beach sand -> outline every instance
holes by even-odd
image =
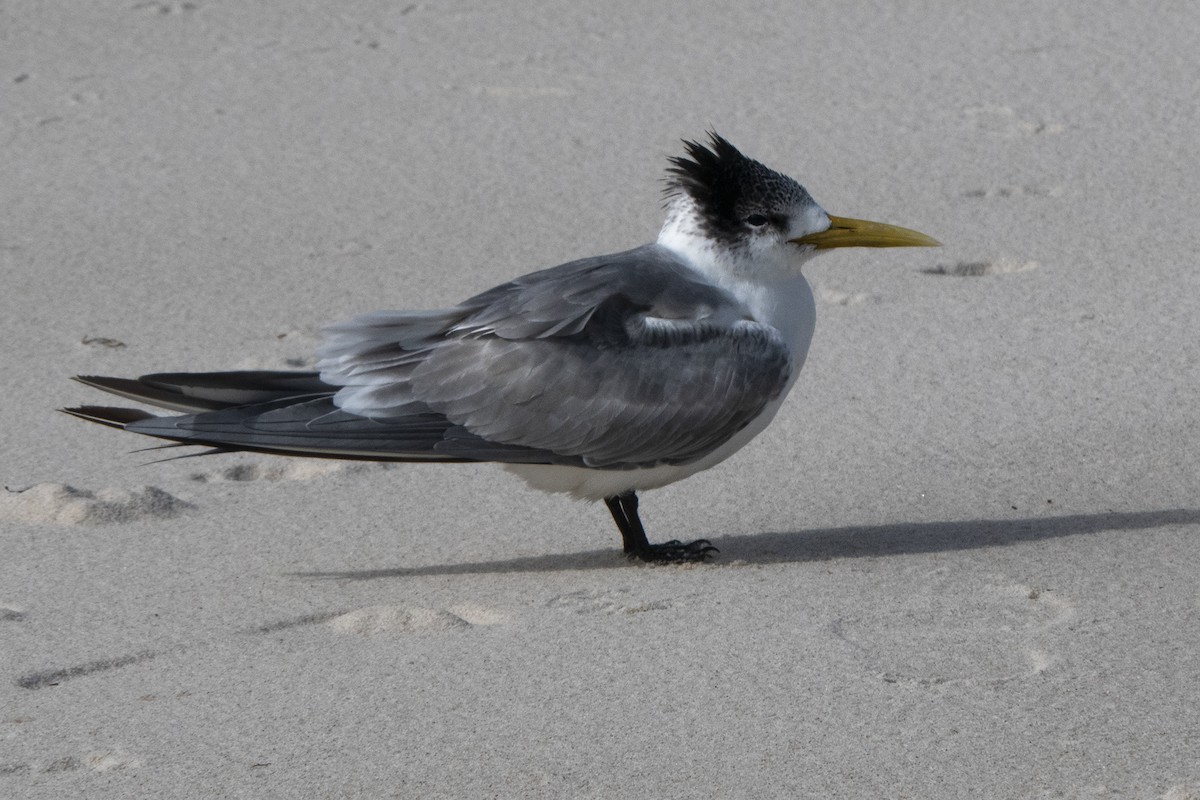
[[[443,797],[1200,798],[1200,150],[1199,10],[1191,3],[924,3],[758,4],[741,9],[621,2],[567,9],[539,3],[21,2],[0,5],[0,364],[6,377],[0,493],[0,797]],[[56,407],[113,400],[68,380],[72,374],[309,367],[321,324],[371,309],[441,307],[527,271],[651,241],[659,226],[664,159],[713,126],[749,155],[799,179],[830,212],[906,225],[943,240],[941,250],[837,251],[805,267],[818,299],[817,333],[799,384],[769,431],[722,466],[641,498],[651,539],[709,537],[722,552],[708,565],[650,567],[625,561],[607,510],[533,492],[495,466],[387,466],[228,455],[160,462],[153,441],[71,420]]]

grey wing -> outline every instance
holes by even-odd
[[[576,460],[520,446],[489,442],[434,413],[416,414],[390,419],[369,419],[337,409],[328,395],[310,400],[285,399],[267,403],[233,407],[184,416],[158,416],[121,409],[89,407],[66,410],[73,415],[122,428],[129,431],[188,444],[208,444],[220,450],[249,450],[336,458],[381,461],[501,461],[513,463],[580,463]]]
[[[333,400],[343,411],[374,418],[433,412],[485,441],[555,454],[558,458],[604,469],[693,462],[715,449],[752,421],[787,385],[792,366],[791,353],[775,329],[754,321],[743,305],[656,245],[624,253],[576,262],[520,278],[446,310],[413,315],[385,311],[333,327],[319,355],[322,380],[341,387]]]
[[[661,246],[650,245],[619,254],[585,259],[524,276],[475,296],[453,308],[420,312],[392,311],[373,312],[324,328],[324,340],[317,352],[320,377],[327,384],[344,387],[337,395],[338,407],[369,416],[391,416],[428,410],[412,392],[408,377],[432,352],[461,340],[491,337],[517,341],[578,335],[605,301],[618,293],[666,318],[705,319],[716,308],[727,311],[737,304],[726,293],[710,285]]]
[[[412,373],[412,390],[434,410],[486,440],[515,444],[581,459],[586,466],[616,468],[688,463],[709,454],[743,428],[783,391],[790,373],[790,358],[778,335],[761,325],[745,323],[724,330],[677,323],[662,327],[623,307],[624,324],[592,322],[592,330],[577,338],[514,341],[495,338],[462,341],[456,346],[437,350]],[[597,339],[611,340],[600,348]]]

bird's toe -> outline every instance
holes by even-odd
[[[674,540],[659,544],[649,544],[628,554],[630,558],[634,558],[649,563],[702,563],[712,558],[719,550],[707,539],[701,539],[686,543]]]

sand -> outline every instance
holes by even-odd
[[[0,5],[0,364],[6,377],[0,493],[0,797],[490,797],[1200,798],[1200,227],[1200,84],[1196,74],[1200,13],[1192,3],[804,4],[751,5],[468,3],[24,2]],[[624,561],[606,509],[534,493],[496,467],[343,465],[243,455],[156,462],[138,437],[84,424],[53,409],[106,398],[68,380],[73,374],[309,366],[320,325],[364,310],[446,305],[525,271],[649,241],[658,230],[664,159],[711,125],[749,154],[800,179],[830,212],[908,225],[943,240],[942,250],[837,251],[806,268],[818,296],[818,333],[799,384],[770,430],[723,466],[642,498],[652,539],[710,537],[722,554],[705,567],[649,567]]]

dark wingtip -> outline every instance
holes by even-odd
[[[154,417],[151,413],[142,410],[116,407],[94,406],[81,406],[57,409],[62,413],[102,425],[122,429],[129,424]]]
[[[128,390],[129,388],[139,386],[138,381],[129,379],[105,376],[89,375],[74,375],[71,379],[87,386],[105,391],[117,391]]]

